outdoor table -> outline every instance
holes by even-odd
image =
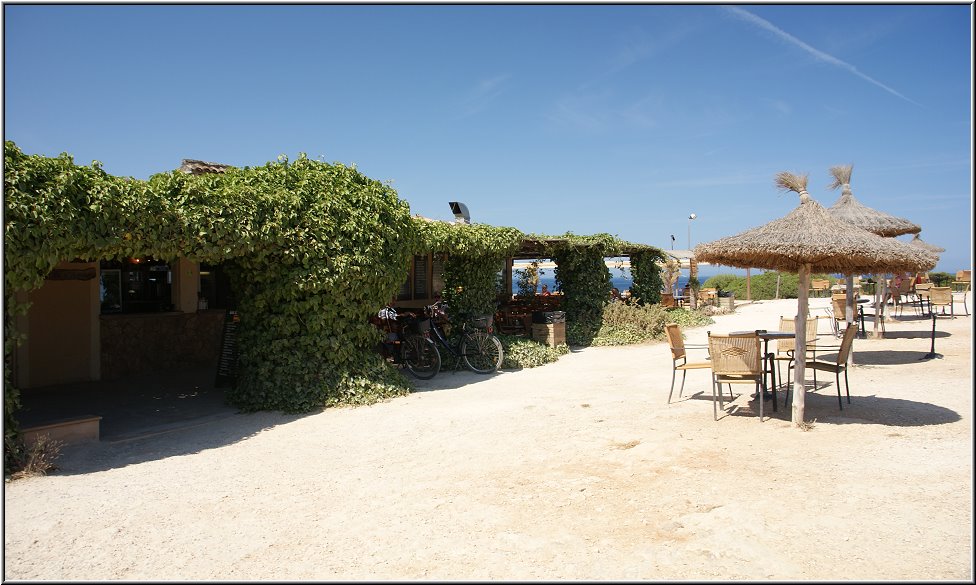
[[[775,368],[775,361],[773,355],[769,352],[768,347],[769,341],[773,339],[786,339],[795,338],[795,332],[759,330],[751,330],[747,331],[734,331],[730,333],[733,335],[746,335],[755,332],[764,343],[763,354],[764,368],[764,372],[769,374],[772,388],[773,410],[777,411],[777,406],[775,398],[776,381]],[[763,386],[769,388],[766,383],[764,375]]]

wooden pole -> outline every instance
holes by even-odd
[[[792,422],[794,426],[802,426],[804,421],[805,401],[805,386],[806,322],[808,311],[808,299],[811,268],[810,264],[806,263],[799,268],[798,307],[794,328],[796,337],[794,342],[795,354],[794,386],[792,404]]]
[[[750,268],[746,268],[746,288],[747,286],[746,293],[746,300],[751,300],[751,272]]]
[[[855,314],[854,310],[855,302],[853,287],[853,281],[854,277],[852,273],[851,274],[846,275],[846,303],[845,318],[848,325],[853,322],[855,322]]]

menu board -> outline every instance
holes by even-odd
[[[239,316],[237,311],[228,310],[225,316],[221,346],[215,383],[215,387],[233,387],[236,383],[238,359],[237,332],[239,324]]]

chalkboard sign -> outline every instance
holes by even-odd
[[[236,382],[238,355],[238,349],[236,340],[239,323],[238,311],[228,310],[225,316],[221,346],[215,383],[215,387],[234,386]]]

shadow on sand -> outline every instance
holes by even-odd
[[[805,419],[820,424],[873,424],[902,427],[929,426],[953,423],[961,420],[961,416],[953,410],[929,403],[908,400],[870,396],[852,396],[850,405],[844,395],[843,400],[844,410],[839,410],[837,396],[832,383],[828,385],[821,384],[817,391],[808,388],[805,399]],[[737,403],[730,407],[726,401],[724,414],[719,413],[719,420],[726,416],[754,418],[758,416],[758,403],[755,399],[749,400],[743,407],[740,395],[736,393]],[[783,404],[785,392],[779,391],[776,395],[779,401],[777,411],[773,411],[771,400],[767,400],[763,408],[763,416],[785,421],[791,420],[791,409]],[[710,393],[698,392],[690,399],[713,401]]]

